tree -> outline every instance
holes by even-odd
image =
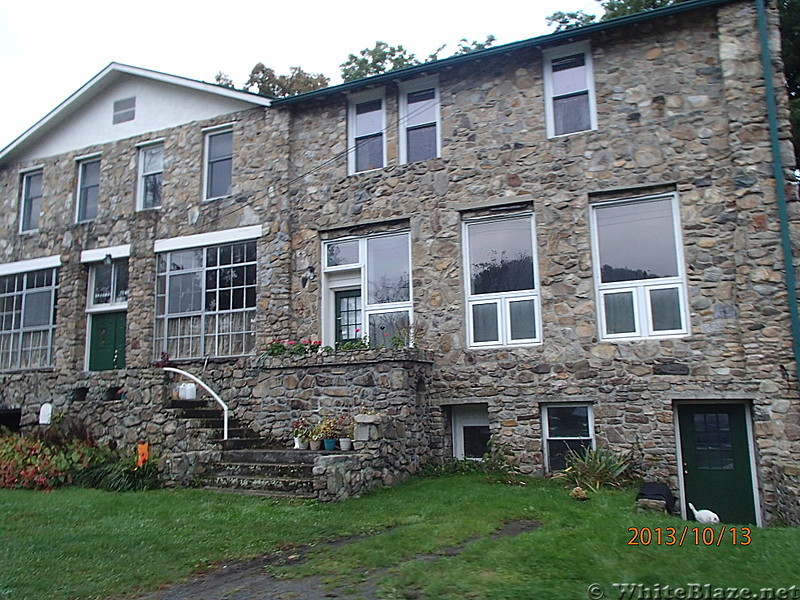
[[[420,61],[415,54],[411,53],[401,45],[391,46],[381,41],[377,41],[374,47],[361,50],[358,55],[350,54],[345,62],[340,65],[342,78],[345,83],[373,75],[384,73],[433,61],[439,59],[439,55],[445,48],[446,44],[441,46],[424,60]],[[496,38],[490,33],[483,42],[475,40],[469,43],[465,37],[459,41],[457,51],[452,55],[459,55],[488,48],[493,44]]]
[[[682,2],[687,0],[596,0],[601,6],[604,12],[600,20],[607,20],[649,10],[661,8]],[[555,26],[557,31],[571,29],[596,22],[596,16],[581,11],[564,13],[559,10],[546,18],[548,26]]]
[[[782,41],[782,55],[789,96],[791,129],[795,153],[795,167],[800,166],[800,0],[779,0],[778,4],[781,20],[780,29]]]
[[[253,87],[260,94],[275,97],[286,97],[327,87],[330,79],[321,74],[308,73],[299,67],[290,67],[290,75],[276,75],[274,70],[259,62],[253,68],[243,89],[250,91]]]
[[[569,12],[557,11],[546,18],[547,26],[551,27],[556,26],[556,32],[575,28],[590,24],[596,21],[596,16],[587,14],[582,10],[575,12]]]
[[[229,76],[225,73],[221,71],[219,71],[214,78],[217,85],[228,88],[234,88],[233,82]]]

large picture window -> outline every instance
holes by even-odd
[[[596,119],[593,73],[591,55],[588,44],[578,43],[546,50],[543,52],[547,134],[551,137],[589,130],[597,128]]]
[[[545,455],[546,465],[549,472],[566,469],[566,458],[570,451],[578,453],[594,447],[594,426],[592,408],[589,404],[570,404],[568,405],[543,405],[542,410],[542,425],[545,444]]]
[[[254,321],[256,308],[256,241],[245,241],[231,244],[166,252],[158,254],[156,309],[156,355],[166,352],[173,359],[245,355],[253,352],[255,337]]]
[[[507,218],[466,222],[464,228],[468,304],[467,317],[469,344],[473,346],[488,346],[530,344],[541,341],[540,309],[533,215],[522,215]]]
[[[352,341],[358,339],[367,339],[370,347],[391,346],[398,337],[407,338],[412,316],[409,234],[405,232],[360,238],[351,238],[328,242],[324,246],[324,267],[327,291],[333,306],[324,338],[336,342]]]
[[[55,316],[57,281],[57,269],[50,268],[31,272],[0,276],[0,370],[8,370],[38,368],[52,365],[52,352]]]
[[[348,111],[348,170],[351,174],[383,167],[385,152],[385,102],[383,89],[351,97],[349,102]]]
[[[608,339],[683,335],[688,333],[685,276],[683,265],[677,198],[671,194],[635,200],[603,203],[592,206],[595,272],[601,337]]]

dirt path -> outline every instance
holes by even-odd
[[[362,584],[355,589],[338,590],[323,586],[320,577],[316,576],[288,579],[278,579],[266,571],[269,566],[296,564],[304,562],[307,549],[292,550],[292,554],[278,553],[239,563],[221,566],[213,570],[193,577],[188,581],[151,593],[139,596],[134,600],[324,600],[331,599],[354,600],[373,600],[378,598],[377,584],[387,570],[381,569],[370,573]],[[517,535],[538,528],[542,523],[529,520],[510,521],[488,537],[492,539]],[[430,561],[458,555],[473,539],[462,545],[443,548],[435,554],[418,555],[409,560]],[[329,543],[328,546],[343,546],[359,538],[347,538]]]

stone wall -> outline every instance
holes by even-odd
[[[774,519],[778,524],[800,526],[800,466],[796,463],[776,463],[773,467],[773,477],[777,483],[776,487]]]

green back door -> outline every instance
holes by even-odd
[[[126,324],[126,311],[109,313],[99,313],[91,315],[91,326],[89,360],[89,370],[94,371],[121,369],[125,368]]]

